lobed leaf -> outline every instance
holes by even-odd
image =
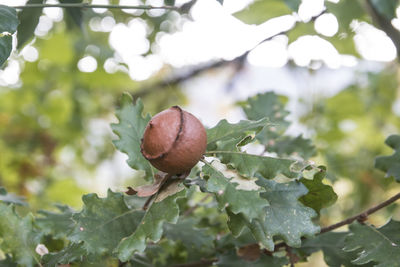
[[[282,237],[289,246],[296,247],[301,247],[301,236],[312,236],[319,232],[320,228],[312,223],[312,218],[316,217],[316,213],[313,209],[303,206],[297,199],[306,194],[307,190],[304,185],[296,181],[282,184],[266,179],[260,178],[257,182],[266,192],[260,194],[271,204],[264,208],[265,216],[263,219],[254,219],[251,223],[240,214],[236,215],[232,213],[228,213],[229,219],[228,225],[230,229],[235,236],[241,233],[244,227],[248,227],[257,241],[267,248],[270,252],[274,250],[274,236]]]
[[[0,202],[0,236],[2,240],[0,244],[0,250],[6,253],[11,253],[13,257],[13,261],[22,266],[33,267],[39,262],[38,255],[35,251],[35,249],[40,239],[40,234],[35,232],[34,227],[34,221],[33,216],[29,214],[22,218],[17,215],[13,205],[7,205]]]
[[[188,251],[214,251],[214,237],[208,233],[206,229],[196,227],[196,222],[194,218],[185,218],[180,220],[175,224],[165,223],[163,228],[164,230],[164,235],[168,240],[172,240],[177,242],[181,242]]]
[[[343,248],[345,245],[345,239],[349,232],[329,232],[317,236],[313,238],[308,238],[304,240],[302,246],[299,250],[308,255],[317,251],[322,250],[324,255],[324,260],[328,266],[333,267],[342,267],[340,266],[349,267],[363,266],[365,267],[374,266],[372,264],[357,265],[351,262],[356,256],[356,251],[348,252],[344,251]]]
[[[385,141],[386,144],[395,150],[394,154],[390,156],[380,156],[375,159],[375,168],[377,168],[385,172],[386,176],[390,177],[392,176],[397,180],[395,181],[400,182],[400,135],[390,135]]]
[[[159,202],[154,202],[147,211],[133,234],[122,239],[117,248],[116,251],[120,260],[125,261],[129,260],[135,252],[143,252],[146,247],[146,243],[148,239],[158,243],[163,233],[163,222],[176,223],[179,216],[179,208],[176,202],[178,199],[186,196],[186,190],[183,190],[170,196]]]
[[[260,131],[265,127],[269,125],[269,121],[265,118],[261,118],[261,119],[253,121],[249,120],[242,120],[238,123],[234,124],[229,123],[227,120],[221,120],[216,126],[212,128],[207,130],[207,141],[208,143],[207,150],[214,150],[217,146],[217,142],[229,140],[233,138],[239,138],[239,137],[243,138],[249,133],[256,133]]]
[[[54,238],[58,239],[65,238],[72,232],[75,226],[75,223],[72,218],[74,213],[73,209],[66,205],[55,205],[60,212],[53,212],[41,210],[37,212],[42,216],[36,219],[36,224],[41,230],[45,235],[51,234]]]
[[[29,205],[25,202],[25,198],[11,193],[8,193],[5,188],[1,187],[0,188],[0,202],[3,202],[8,204],[12,204],[25,206]]]
[[[114,140],[113,142],[116,148],[122,152],[127,154],[129,158],[128,158],[127,162],[129,166],[136,170],[144,170],[147,179],[150,180],[154,175],[154,169],[151,165],[142,155],[140,151],[141,138],[142,138],[145,128],[150,119],[150,115],[142,116],[143,110],[143,103],[139,98],[133,105],[131,95],[124,94],[122,98],[120,110],[119,108],[115,113],[119,120],[119,124],[112,124],[111,126],[115,134],[119,135],[119,140]]]
[[[214,193],[218,202],[219,209],[229,208],[230,211],[235,214],[241,214],[250,222],[256,218],[262,218],[264,214],[263,208],[269,205],[268,201],[260,197],[260,190],[254,190],[250,191],[246,190],[241,190],[236,188],[237,184],[233,183],[228,179],[219,171],[210,164],[207,163],[203,166],[202,171],[207,181],[206,188],[208,191]]]
[[[303,177],[299,181],[308,188],[308,193],[300,198],[299,201],[305,205],[312,208],[319,213],[321,209],[330,206],[335,203],[338,197],[331,186],[325,184],[321,181],[325,178],[326,173],[326,169],[324,166],[320,166],[317,171],[314,175],[312,180],[307,179]]]
[[[350,234],[346,237],[344,251],[357,251],[357,258],[351,262],[357,265],[375,262],[374,266],[381,267],[389,266],[393,267],[400,266],[400,221],[390,220],[387,224],[379,228],[376,228],[371,225],[361,224],[357,222],[350,225]]]
[[[271,127],[265,128],[257,134],[256,138],[263,144],[267,144],[273,141],[284,133],[290,124],[285,118],[290,113],[284,109],[284,106],[278,95],[273,92],[265,92],[267,93],[258,94],[255,96],[250,98],[245,102],[240,104],[248,119],[253,120],[258,120],[262,118],[266,118],[270,121],[273,126]]]
[[[241,141],[238,139],[232,139],[227,141],[218,143],[217,150],[207,152],[207,154],[216,155],[220,159],[222,163],[226,164],[230,167],[237,170],[243,177],[255,177],[257,173],[265,178],[270,179],[275,178],[279,173],[291,178],[297,177],[297,174],[291,170],[291,166],[295,161],[287,159],[276,158],[265,156],[250,154],[240,151],[236,145]]]
[[[123,193],[115,193],[109,190],[106,198],[100,198],[95,194],[84,195],[83,198],[84,205],[82,211],[73,215],[73,219],[76,223],[72,233],[68,238],[74,243],[81,243],[83,240],[83,246],[89,254],[100,254],[112,252],[117,246],[121,239],[131,234],[138,226],[144,214],[142,210],[131,210],[125,205]]]
[[[82,244],[82,243],[78,244],[71,244],[60,251],[58,252],[54,252],[44,255],[42,259],[43,264],[48,267],[58,267],[60,263],[61,264],[68,264],[75,261],[81,261],[83,257],[86,253],[86,251]]]
[[[303,138],[302,135],[296,136],[298,137],[283,136],[279,138],[272,142],[268,142],[266,149],[270,152],[275,152],[279,156],[299,156],[304,159],[308,159],[311,157],[316,155],[316,149],[314,145],[312,145],[311,140]]]

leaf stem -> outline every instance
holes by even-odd
[[[57,4],[31,4],[16,6],[11,6],[11,7],[16,9],[37,8],[52,8],[56,7],[63,8],[96,8],[117,9],[132,9],[145,10],[158,9],[175,10],[179,10],[179,8],[174,6],[160,6],[142,5],[138,5],[134,6],[130,5],[94,5],[86,3],[61,3]]]

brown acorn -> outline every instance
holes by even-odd
[[[205,129],[201,123],[195,116],[188,112],[184,111],[179,106],[174,106],[157,114],[150,120],[145,129],[141,144],[141,152],[146,159],[156,168],[161,171],[171,174],[181,174],[190,171],[196,164],[200,160],[206,149],[207,143],[207,137]]]

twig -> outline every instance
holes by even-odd
[[[205,196],[201,199],[200,199],[198,203],[190,208],[184,212],[183,216],[185,217],[188,216],[193,213],[196,209],[200,207],[200,205],[199,204],[204,202],[209,198],[212,196],[209,194],[208,194]]]
[[[149,86],[144,87],[135,92],[131,93],[133,99],[137,99],[138,97],[142,97],[151,93],[159,90],[162,89],[167,86],[171,87],[181,83],[191,78],[209,70],[210,70],[224,66],[229,64],[236,60],[235,58],[234,60],[230,61],[223,60],[207,64],[193,70],[188,73],[174,77],[164,80],[161,81]]]
[[[142,208],[142,210],[146,211],[148,208],[151,202],[158,193],[153,195],[152,195],[147,199]]]
[[[350,224],[356,220],[363,222],[367,219],[369,215],[374,213],[379,210],[391,204],[399,199],[400,199],[400,193],[398,193],[385,201],[370,208],[363,212],[343,220],[337,223],[321,228],[321,229],[320,233],[316,234],[319,235],[328,232],[341,227],[345,225]],[[275,245],[275,247],[274,251],[278,251],[280,248],[285,247],[287,246],[285,242],[280,242]]]
[[[379,12],[371,2],[371,0],[367,0],[366,2],[365,0],[365,5],[366,9],[371,16],[374,22],[387,34],[394,44],[396,48],[398,61],[399,60],[400,62],[400,33],[392,24],[390,20],[385,17],[381,14]]]
[[[117,9],[139,9],[143,10],[160,9],[175,10],[179,10],[179,8],[178,7],[170,6],[160,6],[142,5],[138,5],[134,6],[130,5],[94,5],[86,3],[61,3],[57,4],[31,4],[16,6],[9,6],[16,9],[37,8],[52,8],[56,7],[65,8],[92,8],[90,9],[96,8]]]
[[[264,42],[269,41],[278,36],[289,32],[295,27],[297,23],[305,23],[298,20],[290,29],[279,32],[268,37],[264,39],[258,43],[253,47],[245,52],[241,55],[237,57],[232,60],[222,60],[210,63],[197,68],[183,75],[177,76],[164,80],[155,83],[149,86],[144,87],[135,92],[130,93],[134,99],[144,96],[167,87],[175,86],[202,73],[210,70],[228,65],[237,63],[239,66],[243,64],[249,53]],[[322,12],[318,14],[311,18],[311,21],[315,21],[319,17],[327,11],[323,10]]]
[[[363,212],[351,217],[339,222],[326,227],[322,228],[319,234],[320,234],[331,231],[340,227],[351,223],[356,220],[363,221],[365,221],[369,215],[391,204],[397,200],[400,199],[400,192],[392,197],[385,201]]]
[[[288,257],[289,257],[290,267],[294,267],[294,265],[296,261],[295,256],[292,252],[291,247],[287,245],[285,245],[285,247]]]

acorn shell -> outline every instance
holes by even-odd
[[[157,169],[170,174],[181,174],[188,171],[196,165],[203,155],[206,149],[207,143],[207,137],[205,129],[201,122],[189,112],[183,111],[179,106],[174,106],[157,114],[151,119],[145,129],[141,145],[141,152],[146,159]]]

